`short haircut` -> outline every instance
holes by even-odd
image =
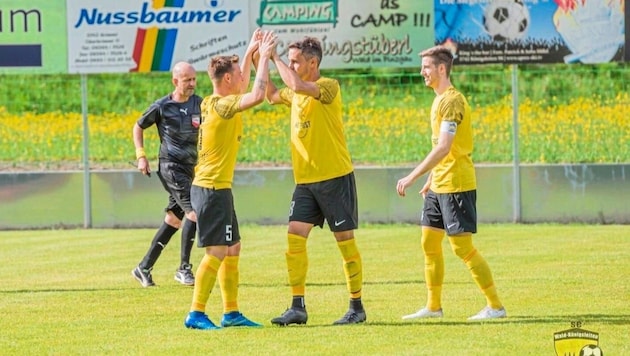
[[[220,80],[227,73],[231,73],[233,70],[233,64],[239,62],[239,55],[232,55],[230,56],[216,56],[212,57],[208,66],[208,71],[212,80]]]
[[[194,68],[189,63],[181,61],[182,62],[177,62],[174,66],[172,70],[172,79],[176,79],[180,78],[183,74],[185,72],[189,71],[193,71],[194,73]]]
[[[430,57],[435,65],[437,66],[441,64],[444,64],[446,68],[446,73],[447,77],[450,76],[451,69],[453,64],[453,60],[454,56],[450,49],[444,46],[435,46],[421,52],[420,55],[422,57]]]
[[[322,58],[322,48],[321,43],[318,39],[314,37],[310,37],[306,36],[301,41],[297,41],[289,44],[288,49],[296,49],[300,50],[306,59],[317,58],[318,66],[321,62]]]

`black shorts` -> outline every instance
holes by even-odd
[[[291,203],[289,215],[289,221],[296,221],[308,223],[322,227],[325,218],[328,223],[330,230],[334,232],[353,230],[358,228],[358,207],[354,172],[344,176],[320,182],[305,184],[298,184],[294,191]]]
[[[219,246],[232,246],[240,241],[239,227],[234,208],[232,189],[222,189],[216,190],[193,185],[191,189],[191,199],[194,210],[197,215],[198,247]]]
[[[457,193],[435,193],[429,189],[425,198],[422,212],[421,221],[421,226],[429,226],[445,230],[449,236],[465,232],[472,233],[477,233],[476,194],[476,190]]]
[[[194,165],[184,165],[172,162],[164,161],[160,161],[157,174],[164,188],[169,194],[169,202],[165,210],[166,212],[170,211],[181,220],[185,215],[185,213],[193,211],[190,199],[190,190],[194,176]]]

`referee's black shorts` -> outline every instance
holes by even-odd
[[[185,215],[185,213],[193,211],[190,199],[190,190],[194,176],[194,165],[186,165],[168,161],[160,161],[157,174],[164,188],[169,194],[169,201],[165,211],[170,211],[181,220]]]

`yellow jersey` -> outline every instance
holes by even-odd
[[[302,184],[318,182],[346,175],[353,171],[350,153],[347,148],[342,121],[342,101],[339,83],[335,79],[321,77],[316,82],[320,91],[320,97],[317,99],[311,96],[296,93],[288,88],[281,89],[279,93],[283,102],[291,107],[291,154],[295,183]]]
[[[199,128],[198,149],[198,159],[195,169],[195,176],[192,184],[201,187],[219,189],[231,188],[236,164],[237,155],[243,130],[242,119],[240,111],[240,102],[243,95],[231,95],[224,97],[212,95],[205,98],[201,104],[201,123]]]
[[[471,155],[473,150],[473,137],[471,119],[471,109],[465,97],[457,90],[451,86],[443,93],[435,97],[432,105],[431,112],[432,143],[433,147],[437,146],[441,126],[444,121],[457,123],[457,128],[450,151],[432,170],[431,190],[437,193],[453,193],[476,190],[476,182],[475,171]]]

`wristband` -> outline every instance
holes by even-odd
[[[136,148],[136,158],[139,159],[143,157],[146,157],[146,155],[145,151],[143,147],[139,147],[141,148]]]

